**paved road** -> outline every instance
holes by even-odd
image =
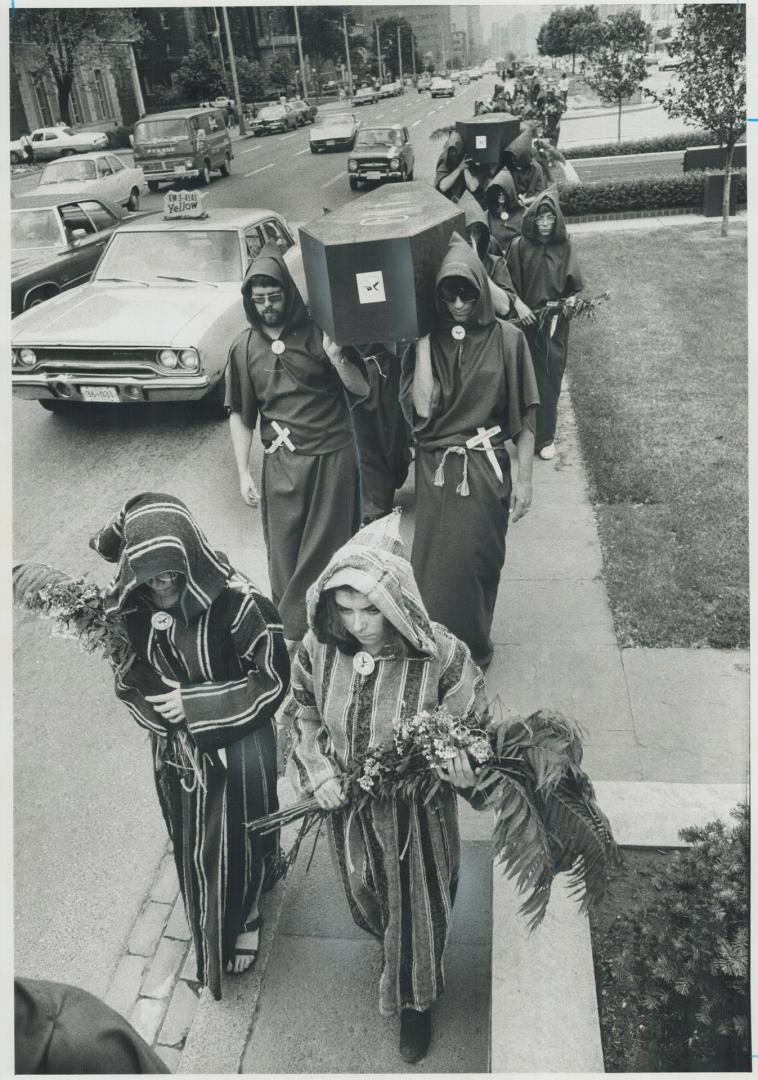
[[[163,827],[150,779],[149,756],[144,737],[113,698],[108,670],[98,659],[81,655],[74,644],[49,637],[47,626],[22,615],[15,619],[15,829],[16,969],[30,976],[67,979],[102,995],[165,843]],[[195,409],[172,407],[85,410],[72,416],[51,416],[33,402],[13,402],[14,559],[41,559],[106,583],[110,568],[87,549],[87,540],[130,495],[140,490],[170,491],[185,499],[215,544],[227,551],[233,563],[267,588],[260,519],[240,501],[226,424],[203,419]],[[255,204],[280,210],[293,222],[304,222],[357,196],[347,188],[346,153],[309,154],[307,127],[289,135],[247,140],[237,144],[232,178],[214,180],[208,192],[208,208]],[[441,144],[428,139],[432,130],[471,113],[476,86],[470,84],[449,101],[413,93],[359,110],[364,121],[402,122],[410,128],[417,152],[416,177],[430,179]],[[614,137],[614,118],[568,120],[563,126],[565,143]],[[625,135],[652,132],[671,122],[653,110],[625,116]],[[147,195],[144,208],[160,208],[162,195]],[[14,192],[34,185],[35,177],[14,181]],[[260,467],[260,449],[256,446],[254,468]]]

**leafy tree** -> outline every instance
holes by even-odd
[[[131,12],[123,8],[25,8],[16,10],[11,20],[11,48],[22,49],[39,68],[51,73],[56,85],[60,118],[67,124],[71,124],[70,99],[74,78],[84,68],[113,58],[125,42],[137,43],[142,39],[144,31]]]
[[[692,4],[677,10],[679,23],[668,45],[669,54],[680,57],[677,85],[668,87],[662,94],[647,93],[659,102],[670,116],[681,118],[688,124],[710,129],[726,149],[724,193],[721,235],[726,237],[728,229],[730,189],[734,146],[743,133],[746,125],[746,10],[742,4]]]
[[[382,63],[385,70],[395,73],[395,77],[399,79],[398,48],[397,50],[398,28],[400,32],[400,41],[403,70],[404,75],[413,71],[413,50],[416,50],[416,65],[417,71],[422,65],[422,59],[417,49],[416,41],[411,24],[405,18],[391,16],[379,19],[379,37],[382,56]],[[375,22],[372,34],[375,49],[376,36]]]
[[[295,68],[289,55],[280,51],[271,60],[268,66],[267,73],[269,82],[278,88],[287,88],[293,81]]]
[[[195,101],[209,100],[227,93],[226,77],[219,61],[211,57],[204,45],[194,45],[184,57],[176,74],[176,80],[186,97]]]
[[[582,7],[565,7],[554,10],[546,22],[541,26],[537,39],[538,51],[540,55],[555,57],[571,55],[572,60],[572,72],[575,72],[576,51],[584,51],[591,40],[599,21],[598,11],[595,5],[590,4]]]
[[[301,5],[297,8],[304,54],[309,54],[312,58],[317,55],[322,58],[321,67],[326,60],[345,62],[345,45],[342,18],[343,9],[338,7]],[[350,9],[346,7],[345,12],[348,32],[355,26],[355,20]]]
[[[236,59],[237,76],[241,99],[245,102],[253,102],[261,99],[265,92],[266,75],[262,66],[258,61],[252,61],[245,56],[241,56]]]
[[[584,76],[587,84],[597,92],[603,102],[618,105],[618,127],[617,140],[621,140],[622,101],[638,91],[647,76],[645,56],[649,32],[649,28],[636,11],[630,8],[617,14],[612,14],[598,22],[585,48],[588,61]]]

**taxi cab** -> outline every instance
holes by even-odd
[[[247,325],[240,289],[247,267],[266,241],[275,241],[302,293],[305,289],[300,250],[284,217],[273,211],[252,208],[203,210],[203,196],[195,191],[170,191],[165,197],[163,214],[148,215],[115,231],[90,281],[18,316],[12,323],[12,388],[14,396],[38,400],[48,411],[62,411],[87,402],[116,404],[195,401],[205,398],[215,405],[222,403],[229,346]]]

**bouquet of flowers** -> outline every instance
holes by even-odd
[[[589,910],[602,898],[610,872],[619,863],[619,854],[608,822],[597,804],[591,782],[581,766],[582,749],[580,728],[558,713],[541,710],[524,719],[500,721],[484,729],[476,716],[455,717],[443,707],[401,717],[394,727],[392,744],[370,750],[355,768],[341,778],[351,812],[359,812],[373,799],[405,798],[429,802],[445,782],[435,771],[464,749],[478,770],[477,784],[465,794],[474,806],[486,806],[494,811],[493,855],[526,898],[521,908],[534,929],[544,918],[555,874],[565,870],[569,875],[569,885],[584,910]],[[301,819],[303,823],[287,863],[292,862],[304,836],[328,814],[313,797],[247,825],[252,832],[265,833]]]

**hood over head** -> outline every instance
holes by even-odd
[[[477,202],[468,190],[459,199],[458,206],[464,210],[465,220],[465,226],[467,233],[473,224],[479,226],[477,233],[477,250],[481,260],[485,257],[488,251],[491,235],[486,216]]]
[[[451,237],[447,251],[436,279],[436,303],[443,322],[450,325],[454,322],[445,303],[439,295],[439,289],[443,279],[451,277],[460,277],[472,283],[477,290],[478,296],[475,305],[466,325],[483,327],[492,324],[496,318],[490,292],[487,274],[481,261],[466,242],[455,232]]]
[[[137,589],[157,574],[172,571],[181,573],[185,580],[179,605],[184,622],[188,624],[200,615],[222,591],[233,571],[225,555],[212,549],[184,503],[172,495],[144,492],[129,498],[114,519],[90,539],[90,546],[108,561],[118,563],[115,575],[107,589],[104,607],[108,614],[121,613]]]
[[[502,168],[492,179],[486,188],[485,199],[488,210],[494,214],[498,213],[498,198],[501,192],[505,195],[505,211],[510,215],[522,209],[518,196],[513,178],[507,168]]]
[[[568,240],[568,233],[563,213],[560,206],[557,188],[551,187],[537,195],[523,217],[521,229],[523,236],[534,243],[560,243]],[[556,222],[552,234],[547,240],[543,240],[540,236],[536,226],[536,217],[539,209],[547,204],[556,216]]]
[[[519,168],[526,168],[531,163],[533,156],[532,140],[533,138],[531,130],[527,129],[519,134],[503,151],[503,161],[507,164],[511,162],[515,163]]]
[[[464,142],[463,138],[459,132],[455,130],[450,133],[448,137],[437,164],[438,170],[442,165],[450,171],[456,168],[464,158]]]
[[[355,638],[342,626],[330,621],[323,594],[338,588],[351,587],[367,598],[380,612],[410,647],[428,656],[435,656],[437,652],[432,625],[424,606],[399,534],[400,511],[395,511],[363,528],[333,555],[326,568],[307,592],[307,614],[309,626],[321,643],[336,644],[345,652],[357,652],[360,647]]]
[[[242,283],[243,304],[249,323],[256,328],[260,328],[261,323],[259,314],[251,299],[251,279],[258,275],[264,275],[274,280],[281,286],[286,298],[284,324],[281,335],[285,335],[308,320],[307,310],[297,287],[283,258],[281,251],[274,241],[269,240],[264,244],[259,253],[253,260]]]

